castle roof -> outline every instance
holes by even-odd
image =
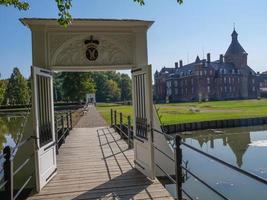
[[[218,73],[226,74],[241,73],[244,75],[256,75],[256,72],[248,66],[244,66],[242,69],[238,69],[233,65],[235,64],[227,63],[223,62],[223,63],[219,60],[208,62],[205,59],[201,60],[199,59],[194,62],[183,66],[176,69],[174,68],[163,68],[162,70],[164,69],[168,71],[168,75],[170,79],[172,78],[176,78],[193,75],[193,72],[201,67],[203,69],[210,69],[215,71]],[[198,64],[201,63],[201,66]]]
[[[231,33],[232,39],[232,41],[230,45],[225,54],[225,56],[231,55],[235,54],[233,55],[240,54],[247,54],[247,53],[241,45],[238,40],[238,34],[234,28],[234,30],[232,34]]]

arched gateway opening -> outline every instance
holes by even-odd
[[[35,161],[36,159],[36,175],[37,191],[40,191],[56,174],[57,169],[54,125],[53,94],[53,81],[52,75],[54,71],[82,72],[96,70],[115,70],[130,69],[132,73],[133,90],[134,126],[134,139],[135,167],[144,174],[154,180],[154,156],[152,144],[152,136],[150,127],[153,127],[152,87],[151,68],[148,64],[147,53],[147,31],[153,23],[152,21],[130,20],[116,20],[74,19],[71,25],[67,28],[60,27],[55,19],[24,18],[20,20],[24,25],[30,28],[32,33],[32,48],[33,108],[32,114],[33,124],[33,128],[36,138]]]

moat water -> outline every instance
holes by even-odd
[[[25,115],[15,114],[14,115],[2,116],[1,114],[0,119],[0,150],[1,154],[5,146],[9,145],[12,149],[13,148],[15,147],[17,143],[25,139],[25,137],[28,137],[30,133],[27,134],[23,133],[23,125],[25,122]],[[17,151],[13,153],[17,156],[15,156],[14,163],[14,169],[17,169],[25,160],[25,159],[29,157],[29,155],[33,153],[32,148],[33,150],[33,146],[29,143],[28,143],[24,145]],[[32,158],[29,163],[25,166],[23,170],[17,174],[14,178],[14,187],[16,188],[22,185],[28,177],[34,173],[34,162]],[[4,158],[3,158],[1,159],[0,160],[0,179],[2,179],[3,175],[3,166]],[[32,184],[32,180],[29,185],[31,186]],[[0,183],[2,183],[3,179],[1,182]]]
[[[262,126],[246,127],[238,128],[234,128],[215,130],[210,130],[191,132],[186,132],[183,137],[185,142],[203,151],[245,170],[257,175],[267,180],[267,125]],[[199,177],[230,199],[237,200],[267,200],[267,186],[241,174],[206,157],[183,146],[183,163],[188,162],[187,168],[199,176]],[[223,198],[219,197],[193,177],[188,174],[183,187],[194,199],[205,200],[218,200]],[[166,183],[166,188],[176,197],[175,185]]]

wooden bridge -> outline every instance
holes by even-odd
[[[114,199],[118,200],[125,199],[173,199],[170,195],[158,180],[150,180],[134,168],[134,154],[133,149],[128,149],[128,144],[113,129],[106,126],[102,127],[94,127],[99,125],[99,121],[104,121],[94,107],[90,107],[88,113],[84,115],[75,128],[71,132],[66,141],[59,150],[59,154],[57,158],[57,175],[43,189],[40,193],[28,198],[31,200],[36,200],[47,199],[51,200],[66,199]]]

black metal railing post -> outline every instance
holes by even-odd
[[[117,123],[117,111],[115,109],[114,114],[114,121],[115,129],[117,132],[117,127],[116,129]]]
[[[66,112],[66,116],[67,126],[67,133],[69,136],[70,129],[69,118],[69,114],[70,113]]]
[[[120,131],[119,132],[121,137],[122,137],[122,133],[121,133],[123,126],[122,128],[123,120],[123,116],[121,111],[119,115],[120,117]]]
[[[3,165],[4,171],[4,181],[6,181],[5,188],[5,193],[4,195],[6,200],[13,200],[13,166],[12,152],[10,147],[8,146],[6,146],[3,151],[3,152],[5,155],[5,161]]]
[[[64,117],[62,114],[61,119],[62,126],[61,129],[61,133],[63,134],[62,137],[62,142],[65,143],[65,139],[64,128]]]
[[[69,111],[70,115],[70,130],[72,130],[73,126],[72,115],[72,111],[71,110]]]
[[[128,147],[130,150],[131,146],[131,117],[129,116],[127,117],[128,123],[127,127],[128,125]]]
[[[111,116],[111,128],[113,125],[113,109],[111,109],[111,114],[110,112]]]
[[[56,154],[60,153],[58,152],[59,148],[58,139],[58,119],[56,116],[55,123],[55,133],[56,147]]]
[[[176,186],[177,198],[178,200],[182,200],[182,157],[181,140],[181,136],[177,135],[175,137],[175,162]]]

